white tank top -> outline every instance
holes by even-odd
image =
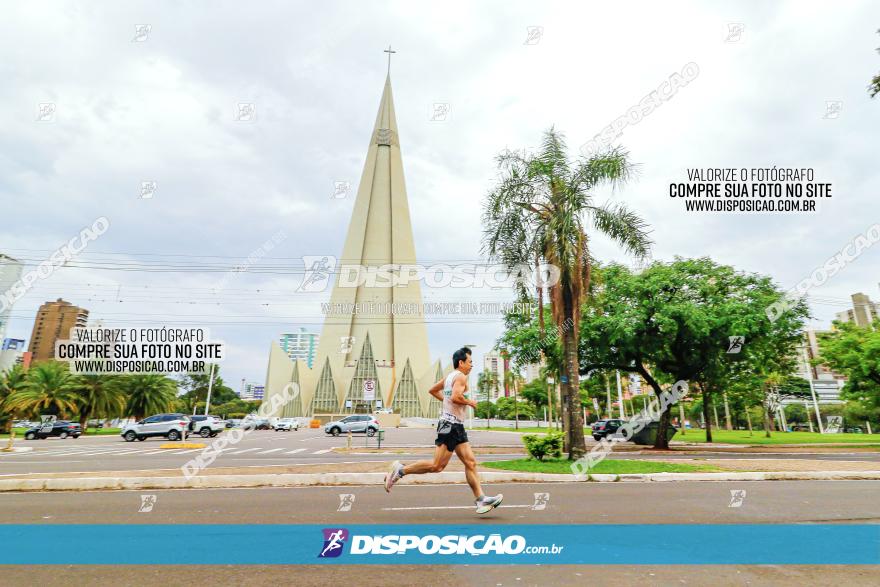
[[[467,412],[467,406],[454,403],[452,400],[453,383],[457,375],[464,375],[460,371],[454,370],[446,377],[444,388],[442,392],[443,396],[441,419],[451,419],[459,423],[464,423]],[[463,395],[467,398],[467,392]]]

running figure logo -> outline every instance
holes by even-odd
[[[343,551],[344,543],[349,535],[348,529],[338,528],[326,528],[322,530],[324,536],[323,547],[322,551],[319,553],[318,558],[332,558],[340,556]]]
[[[741,507],[743,503],[746,496],[746,490],[730,490],[731,497],[730,502],[728,507],[732,508],[736,508]]]
[[[534,493],[534,503],[530,509],[535,510],[544,510],[549,502],[550,497],[550,493]]]
[[[745,340],[745,336],[729,336],[729,347],[727,351],[728,354],[738,354],[742,349]]]
[[[154,494],[141,494],[141,504],[138,511],[140,513],[147,513],[151,512],[157,500],[157,496]]]
[[[355,500],[355,494],[339,494],[340,502],[337,511],[350,511],[352,507]]]
[[[302,256],[305,272],[303,281],[297,289],[297,292],[320,292],[325,290],[330,278],[331,273],[335,270],[336,258],[329,256]]]

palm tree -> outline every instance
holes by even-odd
[[[22,389],[26,381],[25,372],[21,365],[15,364],[0,375],[0,411],[6,418],[4,429],[7,432],[11,432],[11,426],[14,415],[14,411],[5,404],[8,397]]]
[[[582,303],[590,285],[591,262],[588,230],[608,236],[628,252],[640,258],[647,256],[651,244],[644,221],[622,203],[596,205],[592,193],[597,187],[607,184],[616,187],[630,178],[634,170],[626,152],[618,147],[574,163],[568,162],[566,145],[562,134],[552,128],[545,133],[541,148],[536,155],[504,152],[497,159],[501,178],[484,205],[484,248],[492,259],[505,264],[529,262],[537,255],[559,271],[558,281],[548,284],[553,319],[561,334],[563,363],[559,373],[563,399],[563,425],[570,459],[577,459],[586,452],[578,393],[579,389],[577,335]],[[526,246],[518,251],[507,250],[518,243]]]
[[[78,412],[77,394],[78,382],[78,377],[70,372],[67,364],[55,361],[47,361],[33,364],[27,372],[24,384],[17,390],[11,393],[6,400],[5,407],[12,412],[19,412],[30,415],[37,415],[44,413],[54,414],[63,419],[71,417]]]
[[[133,416],[139,420],[150,414],[165,412],[171,409],[176,398],[177,388],[175,381],[163,375],[155,374],[145,374],[141,375],[129,375],[116,378],[115,383],[126,398],[125,414]]]
[[[80,424],[85,433],[89,419],[97,417],[122,416],[126,406],[126,399],[119,386],[114,383],[113,378],[103,375],[81,375],[79,381],[78,397]]]

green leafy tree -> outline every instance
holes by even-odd
[[[14,413],[20,413],[27,416],[55,415],[61,419],[69,419],[78,413],[78,394],[79,382],[77,377],[69,372],[68,364],[55,361],[46,361],[33,364],[27,371],[24,384],[17,390],[10,394],[5,403],[7,409]]]
[[[24,388],[26,381],[25,372],[21,365],[16,364],[0,374],[0,426],[8,433],[11,429],[12,421],[16,411],[7,403],[7,399]]]
[[[210,365],[204,373],[188,373],[179,378],[179,386],[184,391],[182,398],[186,403],[188,412],[192,410],[196,403],[200,402],[204,405],[207,399],[210,375]],[[214,365],[214,376],[211,388],[211,405],[222,404],[239,398],[238,394],[225,384],[220,374],[220,365]]]
[[[177,391],[177,385],[174,380],[166,376],[158,374],[131,374],[115,378],[115,383],[126,398],[126,404],[125,413],[134,417],[139,420],[151,414],[166,412],[172,410],[175,402]]]
[[[558,270],[558,277],[548,285],[554,323],[561,331],[563,363],[558,375],[562,390],[565,439],[570,459],[577,459],[586,452],[581,412],[578,408],[579,369],[577,334],[582,302],[590,286],[591,263],[589,241],[592,234],[605,234],[628,252],[640,257],[646,256],[651,245],[643,219],[622,204],[596,205],[594,191],[602,185],[617,186],[631,177],[633,169],[626,152],[619,148],[576,162],[570,162],[563,135],[552,128],[545,133],[541,147],[535,155],[507,152],[497,157],[501,180],[489,195],[484,207],[484,249],[492,259],[510,266],[530,261],[536,256]],[[516,252],[519,245],[523,245],[521,254]],[[563,329],[565,323],[573,327]]]
[[[618,264],[603,269],[604,283],[601,291],[589,308],[581,329],[582,373],[598,368],[623,370],[639,373],[659,397],[663,386],[680,380],[699,384],[707,436],[711,441],[711,407],[713,394],[720,393],[734,354],[749,358],[756,375],[785,377],[794,370],[791,361],[807,311],[803,301],[796,304],[773,321],[768,320],[765,309],[784,295],[768,277],[735,271],[732,267],[717,264],[708,259],[677,259],[671,263],[655,262],[638,274]],[[666,431],[671,419],[671,406],[661,414],[655,448],[668,447]],[[741,337],[745,342],[739,353],[730,353],[731,336]]]
[[[475,416],[479,419],[486,419],[487,421],[486,427],[489,428],[491,418],[496,417],[497,411],[495,404],[489,401],[482,401],[477,404],[475,411]]]
[[[847,399],[863,402],[866,406],[880,408],[880,320],[876,320],[871,328],[861,327],[849,322],[833,322],[834,330],[819,337],[820,356],[814,361],[818,364],[823,364],[832,370],[847,377],[847,382],[842,390],[841,396]]]

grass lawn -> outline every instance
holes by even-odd
[[[620,460],[604,459],[591,469],[589,473],[603,474],[653,473],[670,472],[715,472],[724,470],[716,467],[646,460]],[[529,459],[518,459],[516,460],[482,462],[482,466],[490,468],[528,472],[572,474],[570,461],[563,459],[555,459],[540,461]]]
[[[771,438],[766,438],[762,430],[755,430],[750,437],[748,431],[736,430],[732,431],[712,429],[713,443],[744,444],[788,444],[831,443],[858,443],[863,444],[880,443],[880,434],[853,434],[849,433],[827,434],[804,432],[771,432]],[[706,442],[705,430],[697,429],[689,429],[684,436],[680,431],[672,438],[673,441],[690,442]]]
[[[543,433],[545,434],[549,431],[556,431],[552,427],[548,430],[547,426],[537,427],[520,427],[517,429],[510,427],[490,427],[488,429],[484,426],[475,425],[468,430],[481,431],[486,431],[484,430],[494,431],[526,433],[532,434],[537,433]],[[585,434],[589,436],[590,431],[590,427],[584,427]]]

